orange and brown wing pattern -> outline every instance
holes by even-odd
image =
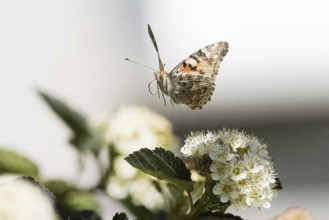
[[[173,83],[173,87],[170,93],[170,97],[172,98],[175,103],[180,103],[185,104],[192,109],[201,108],[210,100],[212,95],[215,88],[215,78],[218,73],[219,66],[221,61],[228,51],[228,42],[217,42],[199,50],[192,54],[173,69],[169,74]]]

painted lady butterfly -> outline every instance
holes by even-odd
[[[164,66],[160,58],[159,52],[155,38],[150,25],[148,25],[148,32],[158,55],[159,65],[159,71],[154,73],[157,83],[163,94],[167,95],[171,98],[173,102],[177,104],[181,103],[186,105],[192,109],[201,109],[207,102],[211,100],[211,97],[215,88],[215,80],[221,61],[228,51],[228,43],[223,41],[209,45],[195,52],[181,62],[169,73],[164,70]]]

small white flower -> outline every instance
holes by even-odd
[[[232,168],[231,179],[235,181],[236,182],[237,182],[246,178],[247,174],[247,170],[245,168],[243,161],[233,161],[233,165],[234,164]]]
[[[41,190],[32,184],[28,182],[21,180],[17,180],[9,182],[0,184],[0,220],[25,220],[29,219],[38,220],[55,220],[55,213],[52,205],[50,200],[45,196]]]
[[[231,146],[234,152],[236,152],[238,148],[244,148],[248,147],[249,141],[248,137],[244,136],[246,135],[241,134],[237,134],[234,138],[232,142],[231,141]]]
[[[113,169],[116,174],[118,178],[128,181],[134,179],[137,174],[138,174],[138,170],[132,166],[124,160],[124,156],[118,156],[114,159],[113,164]]]
[[[164,208],[164,199],[161,193],[157,191],[152,182],[147,178],[140,178],[131,183],[129,187],[129,195],[131,195],[132,203],[133,201],[134,205],[138,206],[142,205],[151,210],[160,210],[163,206]]]
[[[232,160],[234,158],[234,154],[232,153],[231,152],[231,148],[227,145],[221,146],[218,144],[213,144],[213,145],[208,148],[210,148],[209,157],[214,161],[219,161],[224,162]]]
[[[253,173],[257,173],[264,169],[263,160],[259,160],[259,158],[257,157],[248,156],[246,153],[244,156],[244,161],[243,159],[244,165],[249,172]]]
[[[214,194],[219,196],[221,202],[225,203],[229,201],[238,197],[239,196],[239,192],[238,194],[236,186],[233,182],[228,181],[224,182],[225,181],[221,181],[221,182],[215,185],[213,189],[213,192]]]
[[[106,192],[112,197],[119,200],[127,198],[129,196],[128,187],[129,184],[128,181],[126,181],[116,176],[112,176],[106,187]]]
[[[218,180],[222,178],[228,178],[228,177],[231,173],[231,167],[224,165],[226,164],[219,161],[216,162],[213,162],[210,166],[209,171],[210,169],[211,175],[213,180]]]

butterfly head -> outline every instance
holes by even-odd
[[[155,78],[159,87],[164,94],[168,95],[171,87],[171,82],[169,74],[163,70],[159,70],[161,71],[154,72]]]

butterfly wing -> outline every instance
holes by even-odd
[[[204,105],[210,100],[212,95],[215,88],[215,79],[218,73],[218,70],[220,66],[220,63],[228,51],[228,42],[218,42],[207,46],[199,50],[192,54],[186,59],[176,66],[170,73],[170,77],[173,84],[174,85],[171,90],[169,95],[175,103],[181,103],[186,105],[192,109],[200,108]]]

